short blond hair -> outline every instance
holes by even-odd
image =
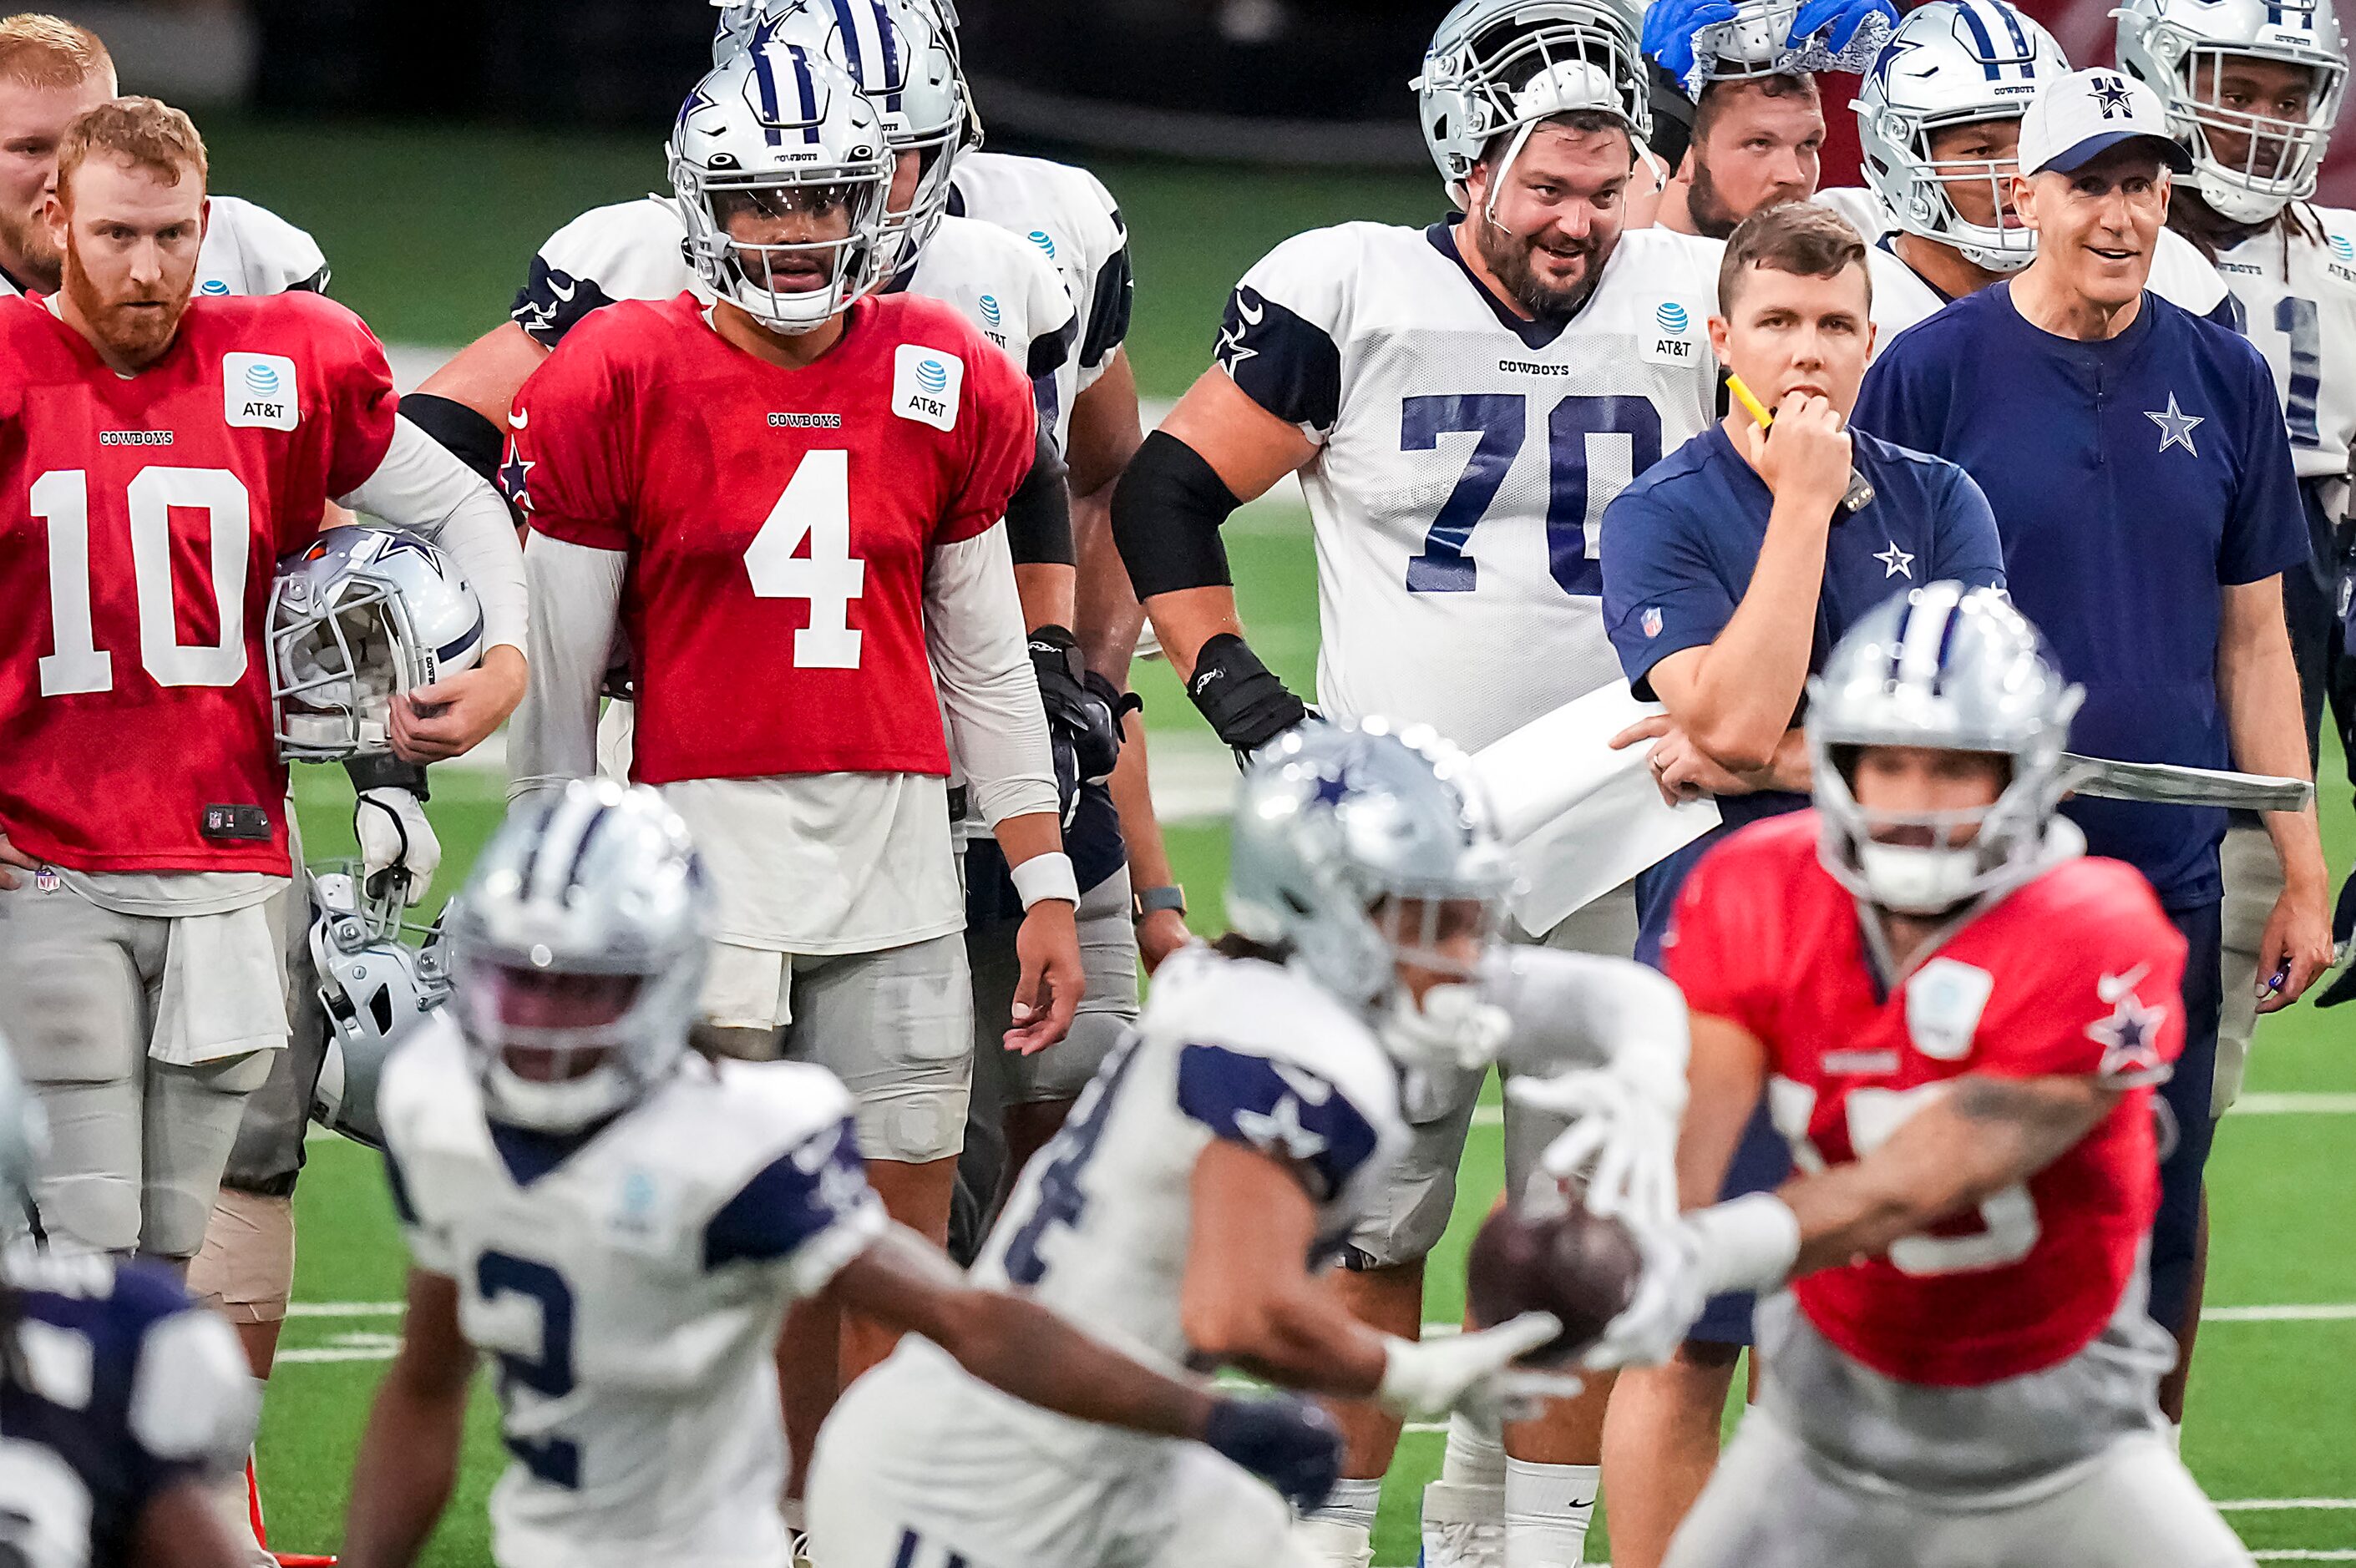
[[[186,112],[152,98],[134,96],[113,99],[88,109],[70,122],[59,144],[57,179],[60,199],[67,199],[71,175],[93,154],[110,155],[153,172],[167,184],[177,185],[185,170],[192,168],[200,190],[209,177],[208,155],[201,137]]]
[[[109,50],[93,32],[59,17],[27,12],[0,19],[0,77],[27,87],[67,88],[80,85],[95,74],[112,80],[114,68]]]

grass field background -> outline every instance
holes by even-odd
[[[2261,1554],[2356,1558],[2356,1008],[2332,1015],[2300,1008],[2265,1025],[2250,1083],[2268,1113],[2233,1115],[2220,1132],[2212,1170],[2211,1319],[2203,1332],[2184,1453],[2211,1496],[2237,1503],[2324,1502],[2337,1507],[2236,1508],[2229,1517]],[[208,123],[218,189],[259,199],[316,233],[336,267],[336,291],[395,343],[455,346],[498,322],[539,240],[585,207],[639,195],[662,181],[659,146],[651,139],[337,126],[324,129],[232,121]],[[261,1460],[275,1541],[284,1549],[332,1549],[369,1394],[395,1342],[404,1261],[373,1156],[323,1136],[301,1189],[297,1304],[266,1412]],[[1440,207],[1435,182],[1413,176],[1286,176],[1170,164],[1109,162],[1096,165],[1130,220],[1139,284],[1132,353],[1148,395],[1174,396],[1205,363],[1224,292],[1276,240],[1348,217],[1427,222]],[[1299,689],[1310,685],[1316,645],[1312,559],[1299,508],[1268,502],[1241,513],[1228,530],[1244,615],[1258,648]],[[463,1485],[427,1562],[454,1567],[487,1562],[484,1499],[503,1461],[486,1392],[476,1400]],[[438,769],[432,811],[448,854],[435,899],[455,885],[501,811],[500,782],[484,773]],[[1473,1130],[1456,1225],[1435,1262],[1427,1317],[1451,1322],[1461,1312],[1462,1245],[1499,1187],[1498,1132]],[[1387,1488],[1377,1563],[1412,1562],[1416,1490],[1439,1464],[1437,1435],[1409,1435]],[[1172,827],[1172,850],[1204,933],[1216,931],[1226,858],[1222,829],[1200,821]],[[348,794],[337,770],[304,769],[299,792],[310,850],[321,859],[349,853]],[[1157,743],[1173,757],[1215,745],[1163,668],[1147,666],[1139,676]],[[2337,872],[2356,854],[2345,787],[2327,787],[2327,835]],[[2252,1317],[2251,1307],[2308,1308],[2286,1317]]]

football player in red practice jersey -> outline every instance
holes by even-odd
[[[391,744],[414,763],[457,754],[498,727],[524,689],[520,558],[498,495],[397,414],[383,349],[351,312],[314,293],[190,299],[208,216],[204,144],[185,115],[151,99],[127,98],[89,108],[67,127],[47,217],[64,265],[58,294],[0,301],[0,1008],[51,1134],[35,1200],[52,1241],[184,1264],[198,1250],[242,1104],[288,1037],[284,956],[273,905],[294,885],[265,632],[276,560],[313,539],[331,497],[441,543],[477,588],[490,646],[480,667],[395,700]]]
[[[1067,1030],[1080,991],[1074,871],[1062,848],[1049,744],[1001,519],[1035,451],[1032,393],[1019,368],[945,304],[876,291],[893,259],[884,215],[894,160],[876,112],[848,76],[792,45],[765,38],[710,73],[688,100],[671,138],[671,170],[701,288],[666,303],[619,302],[571,333],[518,394],[505,484],[533,528],[526,550],[536,664],[513,751],[519,795],[594,772],[597,689],[617,627],[626,632],[637,699],[633,779],[658,786],[703,845],[719,890],[718,946],[699,1008],[707,1045],[822,1062],[853,1091],[862,1152],[890,1212],[936,1241],[943,1239],[972,1061],[962,896],[948,834],[947,716],[978,815],[994,829],[1027,908],[1010,1049],[1044,1049]],[[853,1376],[889,1349],[891,1335],[862,1325],[843,1339],[840,1371]],[[798,1323],[787,1342],[835,1344]]]
[[[1717,1203],[1644,1238],[1648,1264],[1635,1298],[1590,1359],[1601,1366],[1665,1360],[1710,1293],[1783,1290],[1758,1308],[1764,1390],[1668,1550],[1668,1568],[2067,1563],[2077,1568],[2209,1567],[2248,1560],[2159,1433],[2155,1391],[2173,1349],[2145,1313],[2144,1244],[2158,1198],[2154,1085],[2181,1049],[2184,946],[2144,880],[2123,863],[2084,857],[2082,837],[2056,813],[2068,722],[2080,697],[2045,659],[2038,635],[1998,592],[1940,581],[1890,601],[1858,624],[1812,685],[1807,723],[1817,809],[1753,826],[1704,859],[1682,893],[1666,964],[1692,1005],[1691,1096],[1679,1147],[1679,1181],[1689,1203],[1714,1195],[1740,1128],[1763,1091],[1800,1172],[1780,1189]]]

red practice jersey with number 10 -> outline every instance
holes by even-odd
[[[82,872],[256,871],[288,876],[286,774],[273,740],[265,643],[267,608],[277,559],[316,535],[328,499],[357,488],[380,466],[395,429],[396,398],[383,350],[359,316],[314,293],[194,298],[165,357],[134,377],[116,376],[76,330],[31,300],[0,302],[0,830],[29,854]]]
[[[1885,989],[1869,957],[1856,901],[1818,860],[1819,815],[1808,810],[1757,824],[1734,835],[1703,859],[1681,891],[1666,965],[1695,1011],[1736,1022],[1766,1046],[1770,1108],[1803,1173],[1858,1159],[1961,1077],[2089,1076],[2126,1089],[2120,1102],[2076,1145],[2026,1182],[1871,1259],[1804,1275],[1793,1285],[1801,1309],[1833,1345],[1879,1374],[1922,1385],[1979,1386],[2053,1365],[2089,1344],[2111,1318],[2136,1267],[2158,1200],[2153,1092],[2182,1049],[2184,944],[2140,873],[2121,861],[2083,858],[2062,862],[1975,916],[1891,991]]]
[[[843,772],[946,774],[949,763],[925,634],[923,596],[932,549],[997,526],[1034,456],[1033,397],[1017,367],[947,304],[901,293],[854,304],[842,340],[806,368],[781,368],[724,341],[691,293],[665,303],[624,302],[596,312],[572,333],[518,393],[504,483],[536,530],[560,540],[627,553],[622,612],[632,651],[637,703],[633,777],[648,783]]]

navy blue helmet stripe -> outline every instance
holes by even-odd
[[[2034,52],[2012,6],[2000,1],[1996,7],[2004,21],[2015,48],[2017,59],[2020,61],[2022,76],[2025,80],[2031,75],[2031,62]]]
[[[851,8],[852,0],[830,0],[838,31],[843,41],[847,66],[851,76],[864,88],[871,86],[868,76],[864,56]]]
[[[816,85],[806,57],[798,47],[789,51],[795,67],[806,142],[815,144],[820,140]]]
[[[1997,62],[1994,41],[1978,12],[1977,6],[1967,0],[1959,9],[1962,18],[1971,32],[1976,47],[1976,57],[1981,63],[1986,78],[1990,80],[1999,80],[2002,67]]]
[[[752,59],[766,140],[773,147],[782,142],[778,123],[780,113],[776,85],[769,50],[766,46],[766,40],[756,38]]]
[[[879,44],[884,55],[884,81],[888,90],[886,106],[888,112],[902,112],[905,84],[897,35],[883,0],[868,0],[873,13]]]

